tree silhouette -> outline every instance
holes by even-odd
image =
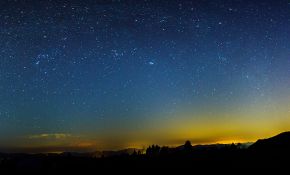
[[[186,152],[190,152],[192,150],[192,146],[190,141],[188,140],[187,140],[184,145],[184,149]]]
[[[151,155],[155,156],[159,155],[160,151],[160,146],[156,145],[151,145],[153,146],[149,146],[146,151],[146,155],[150,155],[153,156]]]
[[[165,156],[163,155],[168,155],[169,153],[169,147],[165,146],[163,146],[160,150],[160,155]]]
[[[134,148],[134,153],[133,151],[132,156],[137,156],[137,153],[135,149]]]

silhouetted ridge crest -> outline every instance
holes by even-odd
[[[249,148],[253,150],[274,150],[278,151],[288,149],[290,149],[290,131],[286,132],[284,132],[273,137],[272,137],[265,139],[260,139],[252,145]]]

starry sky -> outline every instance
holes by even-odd
[[[109,149],[118,149],[130,147],[146,147],[150,144],[171,145],[179,145],[188,139],[194,144],[242,142],[254,141],[259,138],[268,137],[290,128],[290,0],[267,0],[261,1],[239,0],[103,0],[66,1],[49,0],[1,0],[0,5],[0,147],[23,148],[32,150],[53,151]]]

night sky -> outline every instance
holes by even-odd
[[[266,0],[262,1],[230,0],[112,0],[78,1],[36,0],[0,0],[0,147],[27,148],[54,151],[108,149],[118,149],[130,147],[147,147],[150,143],[173,146],[182,144],[187,138],[194,144],[244,142],[254,141],[259,138],[268,137],[281,131],[290,130],[290,0]]]

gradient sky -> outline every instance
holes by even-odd
[[[0,147],[36,149],[51,151],[107,149],[117,149],[129,147],[146,147],[150,144],[171,145],[178,145],[189,139],[194,144],[238,142],[254,141],[259,138],[268,137],[286,130],[290,130],[290,0],[265,0],[261,1],[237,0],[167,0],[97,0],[93,1],[15,0],[1,0],[0,5]]]

